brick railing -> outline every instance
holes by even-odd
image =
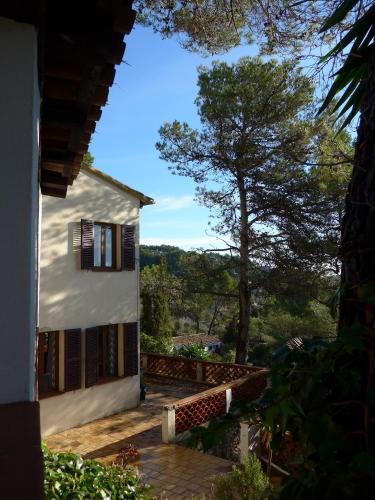
[[[258,367],[228,363],[204,361],[173,356],[148,353],[141,353],[141,366],[145,374],[154,375],[159,375],[189,381],[193,381],[203,383],[214,386],[227,383],[247,376],[262,369]]]
[[[173,404],[165,405],[163,409],[162,432],[163,442],[168,443],[174,441],[177,434],[180,434],[192,428],[203,424],[220,415],[228,413],[231,401],[243,399],[250,400],[256,399],[266,387],[269,370],[258,368],[258,370],[246,376],[200,393],[196,395],[182,399]]]

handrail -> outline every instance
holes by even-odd
[[[253,400],[257,398],[265,388],[267,383],[267,377],[270,372],[270,369],[260,369],[259,371],[233,381],[225,383],[192,396],[181,399],[174,403],[165,405],[163,409],[162,430],[163,442],[168,443],[175,440],[176,435],[184,432],[192,428],[207,422],[213,418],[228,412],[231,404],[232,400],[246,399]]]

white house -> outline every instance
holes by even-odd
[[[39,331],[38,354],[38,390],[40,403],[42,435],[52,434],[122,410],[139,405],[139,337],[138,333],[139,315],[139,210],[143,205],[154,203],[151,199],[93,168],[82,168],[80,174],[64,200],[43,196],[42,205],[40,262]]]

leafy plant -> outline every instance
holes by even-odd
[[[119,450],[119,454],[117,456],[115,461],[115,465],[120,465],[118,466],[124,467],[128,465],[131,461],[137,460],[139,456],[139,452],[136,446],[132,444],[129,444]]]
[[[233,466],[232,472],[226,475],[221,475],[216,478],[214,485],[214,500],[258,500],[268,498],[269,488],[269,480],[262,470],[261,463],[254,454],[250,454],[247,460],[239,467]]]
[[[359,111],[364,98],[366,94],[366,82],[369,76],[370,70],[370,59],[375,47],[374,39],[375,35],[374,14],[375,16],[375,6],[373,5],[356,20],[351,28],[345,35],[321,60],[322,64],[331,57],[342,54],[344,50],[350,47],[350,49],[341,68],[335,74],[336,77],[319,111],[320,112],[324,111],[333,101],[340,92],[344,91],[333,108],[333,112],[341,108],[338,118],[350,110],[348,115],[342,125],[342,129],[349,124]],[[357,4],[362,4],[361,0],[344,0],[326,21],[319,32],[324,33],[344,20],[349,13],[354,9]]]
[[[162,354],[170,354],[172,349],[171,339],[167,338],[159,337],[154,337],[143,332],[142,331],[140,337],[140,341],[141,351],[144,352]]]
[[[93,460],[85,460],[79,455],[72,453],[53,453],[46,446],[42,445],[44,460],[44,482],[45,496],[46,500],[65,499],[72,499],[76,500],[87,499],[117,500],[124,499],[149,499],[148,486],[140,484],[134,470],[130,471],[117,466],[105,467]]]
[[[210,354],[206,351],[204,349],[201,345],[197,344],[189,344],[191,345],[182,346],[179,350],[175,352],[176,355],[187,358],[203,360],[209,360],[210,358]]]

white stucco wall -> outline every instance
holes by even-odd
[[[0,18],[0,67],[2,68],[0,82],[0,140],[1,162],[0,205],[2,235],[0,249],[0,259],[2,263],[2,286],[0,290],[0,386],[0,403],[8,403],[34,400],[35,340],[37,317],[37,260],[39,187],[38,180],[39,136],[39,119],[40,99],[38,85],[37,50],[37,32],[33,26]]]
[[[42,203],[42,224],[41,233],[39,327],[41,330],[79,328],[85,328],[102,324],[138,321],[138,277],[139,247],[138,242],[139,200],[132,196],[86,172],[81,172],[73,185],[69,187],[66,199],[61,199],[44,196]],[[119,224],[131,224],[137,226],[136,235],[136,271],[108,272],[96,272],[80,269],[80,219],[86,219]]]
[[[39,327],[41,331],[82,328],[113,323],[135,322],[139,320],[139,286],[138,282],[139,270],[139,200],[131,195],[85,171],[81,172],[64,200],[43,196],[42,211],[40,266],[40,278]],[[139,376],[122,378],[117,381],[65,393],[40,400],[42,435],[49,435],[119,411],[137,406],[139,402]],[[80,219],[86,219],[117,224],[136,224],[136,271],[98,272],[81,270],[80,257]],[[82,352],[84,359],[84,342]]]
[[[139,405],[139,377],[130,377],[125,379],[120,379],[114,382],[103,384],[80,390],[64,393],[55,397],[45,398],[40,401],[41,415],[41,425],[42,435],[47,436],[118,412],[127,409],[133,408]]]

